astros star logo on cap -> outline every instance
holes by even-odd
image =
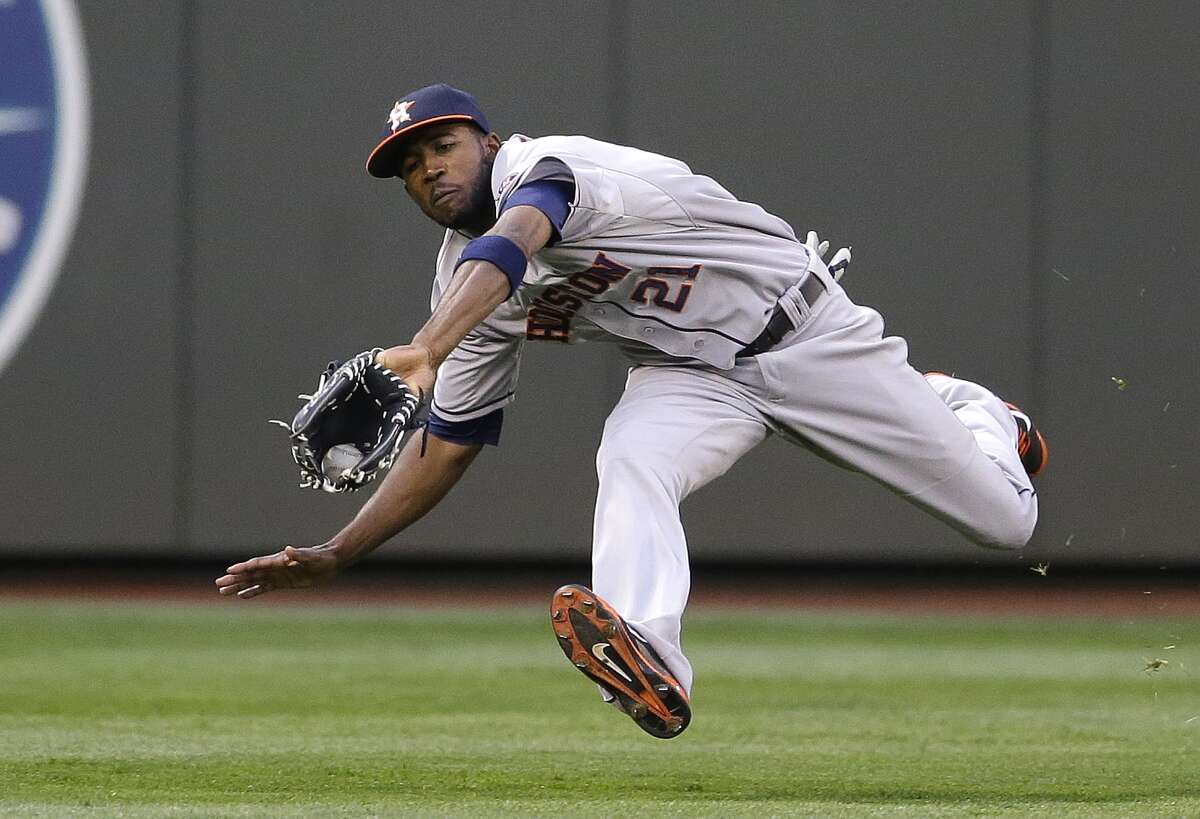
[[[387,117],[378,140],[367,161],[367,172],[379,178],[392,178],[398,175],[398,161],[406,140],[416,131],[434,123],[463,122],[471,123],[486,135],[491,132],[487,119],[473,97],[465,91],[441,83],[422,88],[399,97]],[[0,77],[3,76],[2,50],[0,52]],[[7,0],[0,0],[1,8]]]
[[[389,115],[388,120],[391,125],[391,130],[394,132],[399,128],[401,124],[412,119],[409,109],[415,104],[415,101],[407,101],[403,102],[397,101],[394,106]]]

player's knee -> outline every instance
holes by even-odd
[[[614,470],[638,470],[649,468],[653,461],[652,450],[647,441],[639,439],[635,436],[621,433],[607,426],[595,458],[598,475],[602,478],[606,472]]]
[[[656,455],[654,451],[645,447],[631,448],[619,440],[603,442],[596,456],[597,475],[602,486],[619,489],[623,488],[641,492],[661,489],[669,490],[678,483],[674,465]]]
[[[1032,536],[1036,522],[1036,513],[1026,513],[1010,515],[998,518],[993,522],[975,538],[978,544],[987,548],[1006,550],[1014,550],[1022,548],[1028,544]]]

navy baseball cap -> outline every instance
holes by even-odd
[[[491,130],[485,116],[475,100],[470,94],[445,84],[435,84],[415,91],[397,101],[388,116],[387,123],[378,143],[368,158],[366,168],[371,175],[380,178],[399,176],[397,169],[398,154],[404,143],[404,138],[422,127],[439,122],[456,121],[472,122],[488,134]]]

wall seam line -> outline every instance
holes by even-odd
[[[196,71],[196,22],[197,12],[195,0],[180,0],[178,103],[176,172],[178,183],[176,253],[175,374],[174,380],[176,433],[174,444],[176,460],[173,488],[173,535],[176,547],[187,547],[191,537],[191,491],[194,469],[192,433],[195,425],[195,369],[193,357],[195,309],[195,160],[198,143],[196,135]]]
[[[1028,272],[1029,334],[1027,354],[1029,363],[1029,405],[1033,413],[1048,409],[1045,377],[1049,305],[1047,301],[1049,294],[1045,278],[1051,273],[1049,255],[1050,228],[1047,219],[1049,174],[1048,165],[1048,147],[1050,44],[1050,17],[1049,0],[1031,0],[1030,11],[1031,32],[1030,145],[1030,213],[1029,218],[1030,268]]]

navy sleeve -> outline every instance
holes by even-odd
[[[498,445],[503,421],[503,409],[499,408],[481,417],[465,421],[448,421],[438,416],[434,411],[430,411],[428,421],[428,432],[447,442],[465,445],[479,444]]]
[[[542,179],[524,184],[511,193],[503,206],[501,213],[516,205],[526,205],[535,207],[547,217],[553,228],[553,236],[548,244],[553,244],[559,240],[562,227],[568,217],[575,192],[574,183],[569,181]]]

